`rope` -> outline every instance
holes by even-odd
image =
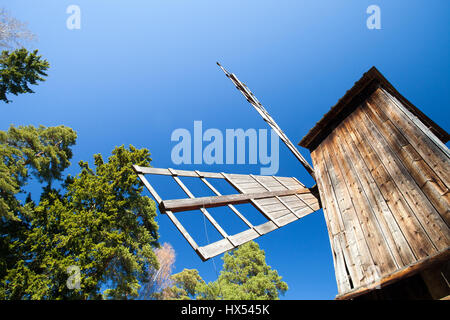
[[[213,263],[214,270],[217,278],[217,282],[219,289],[220,294],[222,295],[222,300],[223,298],[223,293],[220,285],[219,276],[215,262],[215,257],[211,258],[211,259]],[[206,239],[209,246],[210,243],[209,238],[207,230],[206,221],[205,215],[203,214],[204,229],[205,231]],[[203,208],[204,209],[205,209],[204,205]]]

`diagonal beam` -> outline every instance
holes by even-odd
[[[255,109],[261,116],[277,134],[280,138],[294,155],[298,159],[308,172],[313,178],[315,181],[314,169],[302,155],[285,134],[274,120],[258,100],[245,84],[244,84],[237,78],[235,74],[229,72],[224,68],[217,61],[217,64],[222,70],[225,74],[234,84],[239,91],[243,94],[246,99]]]

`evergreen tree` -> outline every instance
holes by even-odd
[[[143,189],[130,165],[149,166],[151,159],[147,149],[116,147],[106,162],[101,155],[94,155],[94,169],[84,161],[80,161],[81,172],[74,177],[68,176],[62,185],[62,190],[56,190],[52,185],[52,181],[61,180],[63,170],[69,166],[72,153],[70,147],[75,143],[76,133],[71,129],[63,126],[51,128],[12,127],[6,132],[0,131],[0,259],[0,299],[75,299],[130,298],[136,296],[141,283],[148,280],[148,271],[159,267],[153,248],[158,246],[157,224],[154,220],[156,213],[154,202],[141,194]],[[25,183],[33,176],[44,184],[39,203],[35,204],[29,195],[23,202],[18,195],[24,192]],[[68,270],[72,265],[80,269],[80,288],[71,289],[67,286]]]
[[[31,93],[35,92],[30,88],[30,85],[36,85],[40,81],[45,81],[46,71],[49,67],[48,61],[42,60],[42,56],[38,55],[38,49],[31,52],[23,48],[10,52],[6,50],[0,54],[0,100],[8,103],[12,101],[7,98],[7,93],[10,93],[14,95],[25,93]]]
[[[231,300],[268,300],[279,299],[279,294],[284,294],[288,287],[286,283],[282,281],[282,277],[266,263],[264,251],[260,249],[257,243],[251,241],[234,250],[230,253],[226,253],[223,258],[224,261],[223,268],[217,280],[207,284],[199,275],[197,270],[193,270],[185,269],[181,272],[172,276],[174,282],[174,286],[170,288],[171,299],[196,299],[201,300],[205,299],[210,300],[220,299]]]

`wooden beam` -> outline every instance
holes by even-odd
[[[205,208],[205,206],[199,206],[201,207],[197,207],[216,229],[224,238],[228,239],[228,235],[208,212]],[[178,171],[170,168],[168,169],[171,174],[173,178],[177,183],[190,198],[191,199],[183,199],[186,200],[196,200],[196,198],[178,177]],[[175,212],[169,208],[165,207],[163,201],[160,205],[161,208],[164,208],[164,211],[170,211]]]
[[[206,208],[224,206],[231,204],[240,204],[250,202],[250,200],[269,198],[279,196],[284,196],[311,192],[307,189],[297,189],[295,190],[284,190],[254,193],[229,195],[185,199],[167,200],[162,201],[160,207],[164,210],[169,210],[175,212],[193,210],[201,208]]]
[[[340,295],[336,296],[336,300],[344,300],[353,299],[364,294],[376,289],[377,288],[381,288],[393,283],[397,282],[403,279],[411,276],[431,267],[435,266],[436,264],[448,262],[450,258],[450,246],[448,248],[438,253],[418,261],[392,273],[373,283],[356,288],[350,291]]]
[[[233,205],[229,204],[227,206],[246,224],[249,228],[254,229],[254,226],[237,210]],[[198,174],[201,181],[205,183],[210,189],[212,191],[217,195],[215,196],[222,196],[222,194],[213,186],[202,176],[200,174],[198,171],[194,171]]]
[[[139,179],[142,181],[145,186],[149,191],[154,198],[156,202],[160,205],[162,201],[161,197],[160,197],[156,191],[150,184],[146,179],[144,175],[142,174],[138,174]]]
[[[134,169],[137,173],[146,174],[164,175],[168,176],[172,176],[171,170],[162,168],[144,167],[134,165],[133,167]],[[178,176],[190,177],[198,177],[198,173],[194,171],[182,170],[176,170],[176,172]],[[222,179],[224,178],[220,173],[208,172],[202,172],[198,172],[202,177],[209,178],[218,178]]]
[[[311,176],[315,179],[314,169],[302,155],[289,139],[263,106],[258,100],[255,95],[251,92],[249,88],[239,80],[235,74],[229,72],[224,68],[217,62],[218,65],[229,79],[231,80],[236,87],[243,95],[246,99],[255,109],[260,115],[263,119],[276,133],[294,155],[300,162]]]

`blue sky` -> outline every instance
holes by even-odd
[[[307,132],[371,66],[376,66],[401,93],[447,131],[450,127],[449,114],[450,95],[449,90],[450,53],[448,16],[450,1],[323,0],[319,1],[185,1],[39,0],[1,0],[0,4],[16,18],[29,23],[29,28],[40,38],[29,48],[38,48],[51,65],[48,80],[34,89],[37,93],[12,97],[13,103],[2,108],[0,130],[6,130],[10,124],[51,126],[63,124],[76,130],[78,134],[72,165],[66,173],[78,173],[78,160],[92,160],[93,154],[100,153],[107,157],[115,146],[124,144],[149,149],[156,167],[259,174],[260,165],[174,165],[171,160],[171,133],[178,128],[193,130],[194,120],[202,120],[204,129],[250,128],[267,129],[266,125],[214,63],[219,61],[248,85],[290,138],[296,144]],[[266,253],[268,264],[277,270],[290,287],[284,299],[332,299],[337,293],[329,241],[322,210],[281,229],[268,234],[256,240]],[[166,217],[159,215],[161,242],[171,242],[177,253],[176,272],[186,268],[196,268],[207,282],[216,278],[212,261],[202,262]],[[278,175],[296,177],[309,187],[314,182],[284,145],[280,145],[280,168]],[[66,9],[71,3],[81,7],[81,30],[66,29]],[[366,26],[366,8],[373,3],[381,8],[381,30],[369,30]],[[179,218],[193,226],[189,229],[201,243],[207,243],[203,223],[198,214]],[[175,186],[156,179],[155,183],[164,198],[176,197],[179,193]],[[217,239],[212,230],[208,230],[210,241]],[[302,154],[310,161],[309,152],[303,149]],[[216,257],[216,265],[220,269],[222,262]],[[194,187],[195,194],[201,195],[201,189]]]

